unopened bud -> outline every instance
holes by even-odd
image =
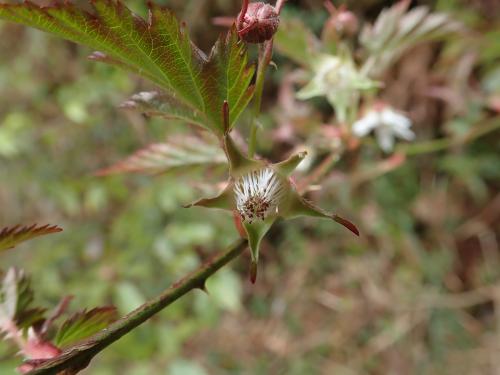
[[[241,11],[238,16],[237,21],[237,30],[240,37],[245,41],[249,43],[262,43],[271,39],[278,29],[279,23],[279,14],[273,6],[261,2],[249,3],[246,13],[242,16]]]
[[[359,26],[358,19],[354,13],[342,7],[338,9],[334,8],[331,3],[327,2],[327,8],[331,14],[329,18],[326,22],[322,34],[322,39],[327,41],[332,40],[336,40],[340,36],[351,36],[355,35],[358,30]]]

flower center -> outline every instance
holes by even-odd
[[[234,186],[234,190],[237,209],[242,218],[245,222],[251,223],[255,220],[265,220],[271,214],[277,212],[278,206],[285,192],[285,186],[279,176],[270,168],[264,168],[264,169],[253,171],[239,178]]]

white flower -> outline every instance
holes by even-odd
[[[250,223],[257,219],[264,221],[270,214],[277,214],[278,207],[285,192],[285,186],[278,175],[270,168],[258,169],[240,177],[234,185],[234,190],[237,209],[244,221]]]
[[[325,96],[332,106],[335,108],[337,117],[340,122],[345,122],[347,119],[347,112],[349,107],[358,101],[360,92],[366,90],[370,90],[378,86],[377,82],[373,81],[359,71],[350,56],[346,54],[340,56],[322,55],[317,56],[313,64],[314,76],[310,82],[297,93],[297,97],[302,100],[318,96]]]
[[[353,223],[335,214],[328,213],[305,199],[297,192],[290,178],[291,174],[305,157],[307,152],[300,152],[281,162],[273,164],[267,164],[263,161],[248,158],[238,149],[230,136],[227,133],[224,137],[224,148],[230,165],[229,180],[226,188],[215,197],[203,198],[184,207],[198,206],[228,210],[233,213],[236,225],[241,234],[247,238],[251,254],[252,264],[250,273],[252,282],[255,282],[260,245],[263,238],[276,220],[280,217],[286,219],[302,216],[309,216],[330,219],[342,225],[355,234],[359,236],[359,231]]]
[[[397,137],[411,142],[416,136],[410,128],[412,124],[410,119],[388,106],[379,106],[373,108],[369,111],[360,119],[354,123],[352,129],[355,135],[359,137],[365,136],[373,130],[374,130],[379,146],[386,152],[391,152],[394,147],[394,138]]]

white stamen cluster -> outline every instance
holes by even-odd
[[[234,190],[237,209],[244,221],[250,223],[257,219],[262,220],[266,219],[271,213],[276,213],[280,202],[285,192],[285,185],[278,175],[270,168],[264,168],[264,169],[253,171],[239,178],[234,185]]]

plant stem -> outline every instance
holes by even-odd
[[[283,6],[287,0],[277,0],[275,7],[276,10],[278,14],[280,13]]]
[[[259,57],[256,80],[255,87],[255,92],[253,102],[252,120],[250,133],[249,148],[248,154],[251,159],[254,155],[256,150],[256,138],[258,127],[258,118],[260,114],[264,84],[266,71],[272,57],[273,47],[273,40],[271,39],[261,46],[259,52]]]
[[[242,5],[242,9],[241,9],[239,17],[237,19],[237,25],[242,25],[244,19],[248,9],[249,1],[250,0],[243,0]]]
[[[260,114],[264,83],[266,70],[271,61],[273,50],[273,39],[272,39],[259,46],[259,55],[257,73],[255,87],[250,134],[248,153],[249,158],[254,158],[256,149],[258,125],[258,118]],[[283,6],[287,0],[277,0],[275,7],[278,14],[280,13]]]
[[[429,153],[440,151],[452,147],[461,146],[490,133],[496,130],[500,129],[500,122],[497,117],[476,125],[471,128],[468,133],[461,137],[453,138],[446,138],[438,139],[400,146],[400,150],[407,155],[413,155]]]
[[[66,374],[74,374],[88,366],[91,359],[104,349],[137,327],[193,289],[204,289],[206,280],[222,267],[240,255],[247,248],[247,241],[241,239],[232,244],[227,250],[202,266],[195,272],[174,284],[159,295],[141,306],[83,342],[67,350],[57,357],[46,362],[35,370],[31,371],[27,375],[56,374],[62,372]]]

